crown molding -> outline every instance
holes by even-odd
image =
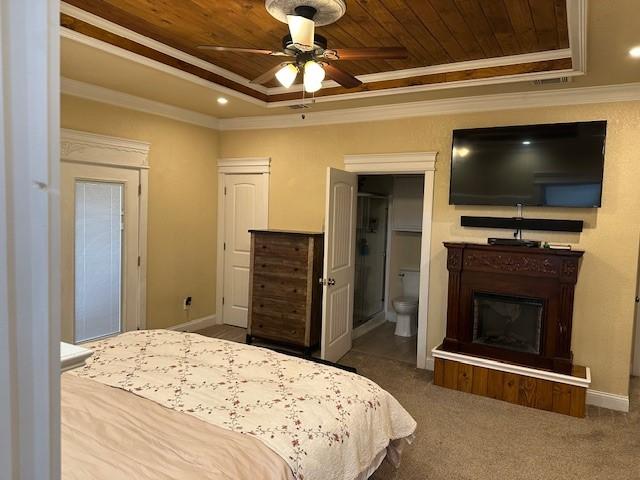
[[[212,129],[219,129],[219,119],[215,117],[159,102],[128,94],[121,92],[63,77],[61,80],[61,93],[128,109],[156,115]]]
[[[65,94],[129,109],[161,116],[221,131],[264,129],[304,127],[323,125],[358,123],[451,114],[459,114],[489,111],[614,102],[640,101],[640,82],[617,85],[560,89],[541,91],[465,97],[356,108],[317,112],[305,110],[305,120],[298,114],[290,114],[220,119],[200,113],[66,78],[61,79],[61,92]]]
[[[588,0],[567,0],[567,13],[569,40],[573,69],[584,74],[587,70],[587,36],[588,14]]]
[[[640,101],[640,82],[619,85],[570,88],[531,92],[500,94],[414,102],[399,104],[315,112],[306,110],[304,120],[300,114],[291,114],[254,117],[239,117],[219,120],[219,127],[222,131],[304,127],[321,125],[357,123],[450,114],[458,114],[491,111],[615,102]]]
[[[66,161],[97,164],[115,165],[130,168],[149,169],[148,158],[150,143],[74,130],[66,129],[61,129],[60,138],[60,159]]]
[[[355,76],[364,83],[368,83],[401,79],[422,76],[460,71],[504,66],[570,58],[572,54],[571,49],[558,49],[531,53],[498,57],[436,65],[369,74]],[[289,93],[293,91],[302,91],[303,86],[299,84],[289,88],[281,87],[272,87],[267,90],[269,95]],[[335,81],[330,80],[322,82],[324,88],[340,87]],[[450,81],[447,85],[454,83]]]
[[[220,173],[228,173],[232,174],[247,173],[257,173],[270,174],[270,169],[271,157],[257,157],[255,158],[237,158],[219,159],[217,163],[218,171]]]
[[[571,69],[478,79],[403,87],[321,96],[314,99],[315,102],[329,102],[426,91],[431,90],[538,80],[568,76],[583,75],[586,62],[586,24],[587,0],[567,0],[568,24],[570,48],[470,61],[362,75],[357,77],[364,82],[373,82],[407,78],[434,74],[558,59],[571,57],[573,64]],[[267,96],[301,91],[302,86],[297,85],[287,89],[280,87],[266,87],[252,83],[246,78],[194,56],[142,35],[69,4],[61,2],[61,12],[109,32],[171,56],[185,62],[214,73]],[[267,102],[229,88],[222,86],[175,68],[96,39],[61,27],[62,36],[142,64],[258,105],[273,108],[299,104],[301,99],[272,102]],[[323,83],[324,89],[339,86],[331,80]]]
[[[583,75],[582,71],[568,70],[558,70],[491,77],[487,78],[456,81],[440,83],[415,85],[404,87],[399,87],[388,89],[383,89],[316,97],[311,100],[310,103],[322,103],[331,102],[339,100],[349,100],[414,93],[437,90],[494,85],[509,83],[524,82],[532,82],[537,80],[554,79],[561,77],[570,77]],[[303,103],[301,99],[273,102],[268,102],[266,108],[273,108],[296,105]],[[308,98],[305,102],[309,103]]]
[[[437,152],[411,152],[407,153],[370,154],[350,155],[344,155],[345,170],[350,172],[359,173],[406,173],[410,172],[423,173],[426,171],[435,171],[435,167]]]

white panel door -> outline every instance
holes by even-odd
[[[352,345],[352,336],[355,272],[355,249],[357,193],[357,175],[329,167],[327,174],[326,209],[325,216],[326,222],[324,246],[323,311],[321,354],[323,359],[335,362],[350,350]]]
[[[223,294],[223,323],[246,328],[248,320],[249,274],[251,239],[249,229],[267,229],[266,180],[267,176],[263,174],[226,174],[224,180],[224,271]]]
[[[139,282],[138,267],[139,243],[139,170],[62,162],[61,171],[62,212],[62,340],[71,343],[79,343],[128,331],[138,329]]]

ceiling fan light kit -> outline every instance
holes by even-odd
[[[299,72],[299,70],[297,66],[293,64],[287,64],[278,71],[275,76],[278,81],[283,87],[288,88],[293,84]]]
[[[408,53],[405,47],[370,47],[329,49],[327,39],[315,33],[315,27],[331,24],[340,19],[346,13],[346,3],[342,0],[265,0],[265,8],[276,19],[288,25],[290,33],[284,36],[282,42],[282,51],[250,48],[242,48],[205,45],[198,48],[215,51],[256,54],[290,58],[251,81],[256,84],[267,84],[275,76],[278,82],[285,88],[291,87],[297,78],[298,73],[303,72],[303,86],[305,92],[314,93],[322,88],[322,82],[326,76],[345,88],[356,88],[363,83],[355,77],[332,63],[342,60],[395,59],[407,58]]]
[[[309,61],[304,64],[304,73],[303,82],[305,91],[309,93],[313,93],[319,90],[322,86],[322,82],[325,76],[325,71],[322,66],[318,63],[312,60]]]

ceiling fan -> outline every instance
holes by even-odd
[[[275,76],[281,85],[288,89],[294,83],[299,73],[303,74],[304,90],[309,93],[319,91],[326,76],[346,88],[355,88],[363,83],[358,79],[332,63],[342,60],[395,59],[404,59],[408,57],[408,50],[403,47],[391,47],[347,48],[329,49],[327,39],[321,35],[315,33],[316,24],[325,25],[332,22],[327,20],[327,11],[321,22],[313,21],[319,11],[312,5],[298,5],[293,8],[293,13],[278,16],[270,11],[276,18],[285,17],[290,33],[282,38],[282,51],[262,49],[228,47],[224,46],[202,45],[197,48],[207,50],[265,55],[277,57],[283,57],[283,61],[271,69],[251,81],[256,84],[266,84]],[[319,4],[318,0],[307,0],[303,3]],[[338,18],[344,13],[344,2],[338,2],[343,5],[342,13],[336,17]]]

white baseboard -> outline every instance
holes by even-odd
[[[596,390],[588,389],[586,396],[586,404],[592,405],[612,410],[625,412],[629,412],[629,397],[623,395],[613,394]]]
[[[425,365],[426,370],[433,371],[434,369],[434,358],[431,356],[427,356],[426,363],[426,367]]]
[[[386,322],[386,320],[382,311],[380,314],[373,318],[369,320],[365,323],[356,328],[352,332],[352,340],[360,337],[371,331]]]
[[[186,332],[192,332],[206,328],[212,326],[216,324],[216,314],[203,317],[170,327],[167,328],[167,330],[181,331]]]

